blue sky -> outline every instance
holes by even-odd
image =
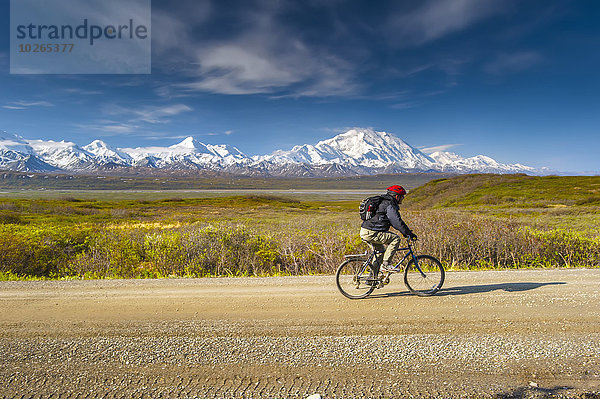
[[[391,132],[417,148],[439,147],[466,156],[484,154],[504,163],[517,163],[569,172],[600,171],[597,153],[600,145],[600,4],[596,1],[431,0],[409,1],[310,0],[306,1],[204,1],[200,0],[152,1],[152,74],[144,75],[10,75],[10,24],[9,1],[0,0],[0,129],[28,138],[63,139],[85,145],[97,137],[116,147],[174,144],[189,135],[210,144],[232,144],[248,155],[264,154],[298,144],[315,143],[352,127],[368,127]]]

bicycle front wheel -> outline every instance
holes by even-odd
[[[413,258],[408,264],[404,273],[404,282],[410,292],[419,296],[430,296],[438,292],[444,282],[445,276],[445,272],[441,263],[435,257],[427,255],[420,255],[416,257],[417,264]]]
[[[368,279],[370,272],[370,267],[364,260],[350,259],[342,263],[338,268],[336,274],[336,283],[339,290],[345,297],[352,299],[359,299],[367,297],[375,288],[373,284],[368,284]]]

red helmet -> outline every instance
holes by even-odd
[[[406,196],[406,191],[402,186],[398,185],[394,185],[387,188],[388,193],[389,192],[392,192],[398,195],[404,196],[405,194]]]

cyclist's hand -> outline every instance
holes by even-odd
[[[416,234],[412,233],[410,233],[408,237],[411,241],[417,241],[418,238]]]

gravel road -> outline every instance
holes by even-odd
[[[364,300],[348,300],[336,290],[333,276],[254,278],[16,282],[0,282],[0,397],[149,397],[220,398],[304,398],[315,393],[324,398],[467,398],[543,398],[547,397],[600,398],[600,269],[554,269],[448,273],[444,288],[435,297],[423,298],[410,295],[397,275],[390,284]]]

